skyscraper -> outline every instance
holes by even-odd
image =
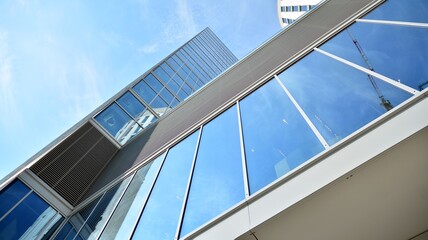
[[[301,16],[308,11],[314,8],[322,0],[278,0],[278,16],[281,27],[283,28],[290,24]]]
[[[19,229],[27,235],[51,236],[55,239],[238,239],[420,239],[426,237],[428,226],[428,195],[427,154],[428,128],[427,69],[428,3],[424,0],[403,1],[399,0],[331,0],[323,2],[313,11],[283,30],[182,103],[123,146],[98,129],[96,121],[85,119],[8,179],[1,193],[0,234],[21,225],[6,225],[28,212],[23,204],[43,197],[45,204],[31,204],[38,231],[30,223]],[[92,169],[102,169],[93,177],[88,177]],[[98,116],[98,111],[88,117]],[[100,160],[107,159],[103,166]]]

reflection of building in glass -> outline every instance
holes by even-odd
[[[155,107],[146,114],[141,114],[146,102],[152,103],[157,96],[141,101],[138,86],[151,81],[150,77],[131,87],[136,90],[122,92],[110,102],[93,113],[2,182],[0,196],[0,239],[16,239],[26,231],[40,239],[179,239],[235,239],[242,240],[265,239],[422,239],[427,237],[428,187],[427,162],[428,122],[428,90],[419,88],[428,80],[428,47],[426,43],[428,32],[427,1],[329,0],[275,36],[173,110],[148,127],[144,126],[151,116],[168,110]],[[125,145],[119,144],[102,129],[123,137],[136,132],[129,120],[139,121],[144,130]],[[47,208],[57,217],[47,221],[39,221]],[[379,93],[391,104],[387,106],[380,101]],[[12,228],[14,222],[19,222],[20,228]],[[121,128],[113,128],[119,121]],[[112,123],[111,114],[117,114]],[[118,114],[122,108],[126,115]],[[352,38],[358,40],[358,48]]]
[[[305,13],[306,12],[314,8],[321,0],[278,0],[278,17],[282,28],[285,27],[290,24]]]
[[[133,137],[185,99],[230,66],[238,60],[236,58],[208,27],[147,72],[121,92],[118,97],[114,97],[113,102],[97,115],[94,118],[96,122],[122,145],[129,141]]]

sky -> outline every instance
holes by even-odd
[[[124,0],[120,1],[104,0],[85,1],[81,0],[68,1],[40,0],[2,0],[0,6],[0,179],[31,157],[120,90],[206,27],[210,27],[213,31],[239,59],[245,56],[280,30],[280,26],[277,16],[277,0],[219,0],[215,1],[203,0]]]

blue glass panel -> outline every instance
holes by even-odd
[[[173,77],[173,80],[180,86],[184,83],[183,79],[177,74],[176,73]]]
[[[170,106],[172,108],[179,104],[181,102],[176,98],[175,97]]]
[[[352,39],[356,40],[364,51],[369,63],[375,71],[392,79],[405,84],[415,89],[419,90],[419,86],[428,80],[428,68],[425,67],[428,65],[428,28],[420,28],[385,25],[361,23],[355,23],[345,31],[327,42],[320,48],[343,58],[367,68],[367,64],[363,60],[362,56],[354,44]]]
[[[163,87],[162,83],[151,74],[147,75],[144,79],[155,91],[159,92]]]
[[[82,229],[78,235],[84,239],[97,239],[103,228],[108,219],[108,217],[113,210],[115,206],[131,179],[129,176],[128,178],[119,183],[111,189],[106,192],[93,210],[90,214],[85,223]],[[75,214],[79,215],[80,213]]]
[[[236,106],[234,106],[210,122],[203,128],[194,172],[181,231],[181,236],[185,235],[231,207],[243,199],[245,195],[242,170],[242,161],[240,149],[240,145],[237,112]]]
[[[142,81],[141,81],[133,87],[134,91],[147,103],[150,103],[155,96],[156,96],[156,92],[151,88],[148,86],[146,82]]]
[[[183,66],[184,64],[184,62],[178,57],[176,56],[178,55],[173,55],[172,58],[176,61],[178,65]]]
[[[323,147],[302,117],[278,83],[273,79],[241,101],[241,114],[248,174],[250,189],[250,193],[254,193],[265,186],[303,163],[318,153],[324,150]]]
[[[40,229],[41,235],[41,240],[46,240],[51,239],[51,238],[57,229],[61,224],[64,220],[64,217],[59,214],[58,215],[55,211],[55,215],[46,226],[46,228],[44,228]]]
[[[163,154],[145,166],[141,169],[137,171],[114,213],[113,214],[100,238],[101,239],[129,239],[136,223],[137,223],[139,215],[148,197],[151,188],[155,180],[157,174],[165,156],[165,154]]]
[[[23,234],[30,228],[38,227],[43,226],[49,222],[50,218],[48,217],[44,218],[43,216],[48,216],[52,217],[56,212],[43,200],[39,196],[33,192],[26,197],[21,203],[0,222],[0,239],[4,240],[24,238],[25,239],[30,237]]]
[[[188,81],[188,72],[187,72],[182,68],[181,67],[177,73],[180,75],[181,78],[187,81]]]
[[[67,236],[70,232],[72,228],[71,224],[70,223],[66,223],[59,232],[54,239],[57,240],[61,240],[66,239]]]
[[[175,72],[174,71],[167,63],[162,63],[164,64],[161,64],[162,69],[166,71],[171,77],[174,76]]]
[[[388,0],[383,4],[365,17],[363,17],[367,19],[386,20],[405,21],[410,22],[421,22],[428,23],[428,1],[424,0]]]
[[[187,98],[189,95],[190,94],[186,93],[183,89],[179,91],[177,95],[183,100]]]
[[[27,186],[20,181],[20,180],[17,179],[12,182],[6,187],[0,191],[0,218],[7,212],[20,200],[27,194],[30,190]]]
[[[190,61],[192,68],[193,66],[193,70],[197,72],[197,73],[204,81],[208,81],[210,79],[209,77],[201,67],[202,66],[198,65],[194,59],[190,57],[190,55],[183,49],[180,50],[180,51],[185,58],[186,58],[189,63]]]
[[[182,90],[183,89],[190,95],[193,91],[185,82],[182,86]]]
[[[170,76],[160,67],[159,67],[155,69],[154,72],[158,78],[160,78],[164,83],[168,83],[170,79]]]
[[[186,189],[197,141],[199,131],[197,131],[172,148],[169,152],[148,201],[134,234],[132,239],[158,240],[162,239],[166,240],[174,238],[182,208],[184,196]]]
[[[168,106],[167,102],[166,104],[165,101],[159,96],[158,95],[152,103],[151,106],[156,112],[157,107],[158,108],[163,108]]]
[[[140,116],[136,119],[139,124],[144,128],[148,127],[150,125],[154,122],[158,120],[157,119],[149,110],[147,110],[140,115],[142,116]]]
[[[366,74],[317,52],[313,52],[279,75],[280,79],[289,90],[299,104],[326,140],[331,145],[355,131],[386,112],[386,109],[380,104],[380,100],[370,80]],[[390,101],[394,107],[411,96],[409,94],[377,79],[375,77],[374,80],[386,99]]]
[[[179,70],[180,68],[180,66],[171,58],[170,57],[167,61],[167,62],[171,67],[174,71],[175,72]]]
[[[216,74],[212,71],[211,67],[206,64],[204,60],[197,54],[191,45],[194,45],[189,43],[190,44],[184,47],[184,48],[195,61],[206,71],[210,78],[210,79],[216,76]]]
[[[198,53],[200,53],[201,58],[210,66],[213,71],[215,75],[213,76],[217,76],[221,71],[219,68],[207,55],[200,44],[196,39],[195,41],[191,41],[190,44]]]
[[[146,108],[145,107],[141,102],[136,99],[134,95],[133,96],[130,92],[126,92],[125,94],[120,97],[117,101],[132,117],[136,118],[144,112]]]
[[[179,86],[175,81],[172,80],[168,82],[167,85],[175,94],[179,89],[180,88]]]
[[[115,103],[113,103],[107,108],[102,112],[95,117],[95,118],[99,124],[103,126],[111,135],[117,139],[119,139],[123,136],[125,131],[130,127],[130,123],[136,123]]]
[[[172,94],[165,88],[163,88],[160,92],[160,94],[164,100],[168,103],[171,103],[174,98]]]

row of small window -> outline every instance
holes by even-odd
[[[203,32],[204,33],[200,35],[208,41],[213,43],[215,43],[211,45],[213,48],[214,52],[219,53],[218,55],[226,64],[226,66],[229,66],[233,64],[238,60],[233,54],[210,29],[207,29],[207,30]]]
[[[287,18],[282,18],[283,23],[290,24],[295,20]]]
[[[157,120],[157,116],[161,116],[176,105],[194,92],[194,88],[200,88],[203,84],[184,64],[175,54],[163,63],[151,73],[133,87],[133,91],[129,91],[124,94],[102,112],[95,117],[96,121],[122,145],[131,139],[152,123]],[[140,101],[138,97],[151,107],[155,114]],[[191,82],[195,83],[192,87],[188,85]],[[134,96],[133,92],[139,96]],[[176,96],[171,93],[172,90]]]
[[[220,73],[227,68],[230,64],[226,64],[224,57],[221,56],[218,52],[219,51],[214,50],[215,45],[214,41],[211,41],[206,38],[206,34],[203,33],[195,37],[193,41],[197,44],[199,44],[200,48],[204,48],[203,52],[207,54],[220,71],[219,73]]]
[[[294,6],[281,6],[281,12],[305,12],[314,8],[317,5],[298,5]]]
[[[211,56],[214,52],[197,41],[205,41],[195,38],[154,70],[132,88],[132,91],[127,92],[94,118],[100,125],[120,143],[124,144],[135,136],[152,123],[157,120],[157,116],[161,116],[185,99],[212,79],[203,69],[207,69],[214,64],[213,62],[218,60]],[[225,69],[226,65],[222,65],[215,72],[211,72],[212,76]],[[147,108],[138,98],[142,99],[151,109]],[[203,51],[208,52],[205,56]],[[204,59],[199,56],[204,55]],[[192,50],[196,47],[197,51]],[[210,60],[209,64],[205,63]],[[138,95],[137,98],[134,94]]]
[[[0,239],[4,240],[25,239],[48,239],[64,219],[57,211],[50,206],[33,191],[22,182],[17,179],[0,191]]]
[[[281,177],[301,166],[310,159],[388,111],[381,97],[395,107],[412,96],[428,80],[428,71],[424,68],[428,63],[427,28],[377,24],[355,23],[320,47],[309,54],[193,133],[94,201],[70,218],[60,234],[67,235],[71,232],[84,239],[100,236],[100,239],[167,239],[182,238],[221,214],[244,202],[247,194],[251,196]],[[403,2],[391,0],[364,18],[369,18],[408,6]],[[363,56],[357,47],[355,40],[364,51]],[[370,70],[367,60],[377,73]],[[428,3],[419,2],[424,7],[428,7]]]

